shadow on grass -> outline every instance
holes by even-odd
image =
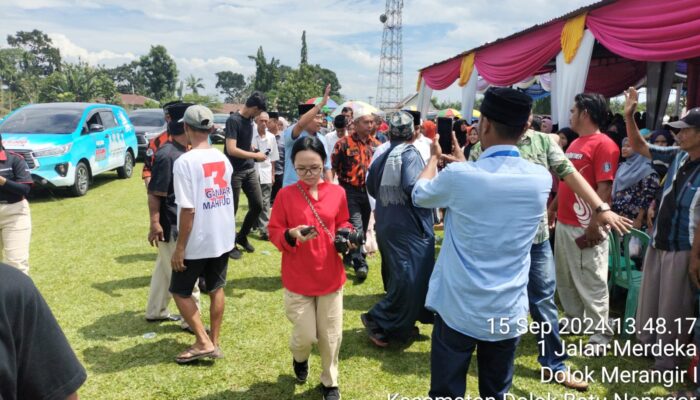
[[[151,341],[139,344],[125,350],[116,352],[104,345],[95,346],[88,348],[83,351],[83,356],[86,362],[95,373],[111,373],[128,370],[133,368],[159,364],[172,363],[178,351],[182,351],[183,345],[173,339],[163,339],[155,342]]]
[[[283,375],[278,377],[277,382],[262,382],[256,383],[247,388],[236,391],[229,390],[197,398],[196,400],[258,400],[281,399],[315,399],[320,397],[320,388],[317,386],[311,386],[303,392],[295,395],[295,389],[296,381],[292,375]]]
[[[236,278],[228,281],[226,288],[226,294],[230,295],[237,290],[251,290],[263,292],[274,292],[282,289],[282,284],[280,276],[272,276],[270,277],[262,276],[260,277]]]
[[[136,289],[150,286],[150,276],[141,276],[139,277],[134,277],[123,279],[97,283],[92,284],[92,287],[112,297],[121,297],[123,295],[115,292],[121,290]]]
[[[68,188],[55,188],[35,186],[30,193],[29,198],[32,203],[48,203],[65,199],[78,199],[70,194]],[[116,172],[109,172],[94,176],[89,185],[89,190],[87,196],[89,196],[91,190],[94,190],[104,185],[113,181],[117,181],[121,180],[117,176]]]
[[[343,343],[341,348],[340,357],[341,360],[347,360],[355,358],[372,358],[382,362],[382,369],[388,373],[399,375],[411,375],[424,376],[430,374],[430,352],[414,352],[406,351],[414,342],[430,340],[427,335],[421,334],[418,339],[404,343],[395,342],[384,348],[377,348],[370,341],[364,329],[348,329],[343,331]]]
[[[107,340],[126,337],[139,337],[147,332],[154,332],[157,334],[162,334],[182,331],[178,322],[147,322],[143,312],[129,311],[125,311],[120,313],[102,316],[91,324],[81,328],[77,331],[85,338],[91,340]]]
[[[345,310],[368,311],[372,306],[381,300],[384,296],[384,294],[353,295],[349,295],[345,294],[343,300],[343,305]]]
[[[154,252],[123,255],[115,257],[115,261],[121,264],[129,264],[138,262],[142,262],[146,261],[155,262],[157,255],[157,251]]]

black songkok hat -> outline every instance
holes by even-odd
[[[532,98],[525,94],[517,90],[509,88],[491,88],[486,91],[480,108],[480,112],[489,119],[503,124],[507,126],[518,127],[524,126],[528,121],[532,106]]]
[[[270,119],[278,119],[279,117],[279,113],[275,111],[271,111],[267,113]]]
[[[168,123],[167,130],[170,135],[179,135],[184,133],[184,123],[177,122],[183,118],[186,110],[190,106],[194,104],[190,103],[183,103],[180,102],[169,105],[163,109],[169,114],[172,120]]]
[[[299,104],[298,107],[299,117],[303,116],[307,112],[315,107],[315,105],[313,104]]]
[[[414,126],[419,126],[421,123],[421,113],[420,111],[406,110],[404,111],[412,115],[414,122]]]

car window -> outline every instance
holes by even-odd
[[[229,115],[223,115],[215,114],[214,117],[214,123],[221,124],[225,124],[227,120],[229,117]]]
[[[165,120],[163,114],[160,112],[156,113],[134,113],[129,116],[131,121],[134,126],[157,126],[159,127],[165,125]]]
[[[117,126],[117,124],[113,115],[111,111],[99,111],[100,118],[105,129],[107,129],[112,128]]]
[[[95,124],[102,125],[102,123],[98,112],[94,112],[86,121],[86,125],[88,132],[89,130],[91,125]]]
[[[69,134],[75,131],[82,114],[82,109],[77,109],[50,107],[29,107],[18,110],[0,123],[0,133],[22,133],[26,134],[39,133]]]

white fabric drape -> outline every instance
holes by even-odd
[[[460,111],[462,116],[465,120],[470,121],[472,117],[472,111],[474,107],[477,90],[478,72],[475,66],[471,75],[469,80],[466,85],[462,89],[462,107]]]
[[[557,69],[555,89],[557,93],[553,99],[556,103],[553,102],[552,107],[556,107],[559,126],[559,130],[564,127],[569,127],[569,121],[570,109],[574,99],[575,95],[584,91],[591,59],[595,39],[589,30],[585,30],[579,47],[575,57],[569,64],[565,63],[563,51],[558,54],[556,60],[556,71]]]
[[[427,120],[427,115],[430,109],[431,99],[433,89],[427,86],[424,80],[421,80],[420,91],[419,89],[417,109],[421,112],[421,117],[423,120]]]
[[[558,103],[557,80],[557,77],[556,70],[550,73],[549,85],[551,98],[550,105],[551,109],[550,110],[551,114],[552,124],[559,124],[559,113],[557,105]]]

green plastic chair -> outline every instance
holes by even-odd
[[[642,249],[642,254],[645,254],[651,238],[645,233],[635,229],[631,229],[630,233],[623,236],[621,243],[624,254],[622,258],[612,257],[612,266],[611,275],[608,283],[611,296],[614,291],[615,286],[621,287],[627,289],[627,293],[624,317],[623,337],[628,337],[629,318],[635,319],[638,300],[638,297],[642,279],[642,272],[634,269],[630,259],[629,242],[634,236],[640,240]],[[612,254],[620,254],[620,243],[618,236],[615,232],[611,232],[610,237],[610,251],[616,251]]]

